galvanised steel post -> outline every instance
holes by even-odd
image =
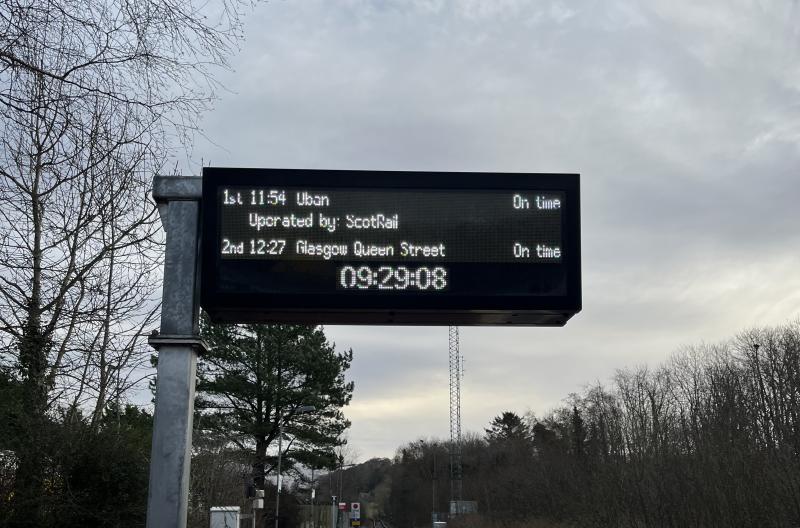
[[[199,337],[199,257],[201,186],[201,177],[155,176],[153,186],[153,193],[166,234],[166,241],[160,333],[154,332],[148,341],[158,352],[156,401],[151,455],[147,515],[147,528],[182,528],[186,526],[192,438],[193,409],[195,390],[197,355],[206,348]]]

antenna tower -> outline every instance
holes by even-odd
[[[459,342],[459,326],[449,326],[449,366],[450,400],[450,496],[452,512],[452,503],[462,501],[462,466],[461,435],[461,409],[460,386],[462,375],[462,366]]]

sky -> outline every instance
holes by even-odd
[[[259,4],[247,18],[242,48],[220,79],[226,89],[201,124],[205,134],[196,141],[187,168],[198,173],[201,165],[290,168],[581,173],[583,310],[563,328],[461,327],[465,374],[462,384],[463,430],[481,433],[493,417],[506,410],[542,416],[591,383],[607,382],[619,368],[661,364],[683,346],[722,340],[753,326],[781,324],[800,317],[800,6],[796,1],[546,0],[282,0]],[[447,327],[328,326],[325,331],[340,349],[353,348],[354,358],[349,374],[356,388],[345,414],[352,422],[348,441],[354,460],[393,456],[398,446],[418,438],[449,437]]]

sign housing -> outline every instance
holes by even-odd
[[[510,325],[561,326],[581,308],[580,221],[579,175],[573,174],[533,174],[205,168],[203,174],[201,305],[215,322],[286,322],[320,324]]]

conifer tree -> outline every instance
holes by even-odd
[[[265,477],[274,467],[276,449],[267,449],[272,445],[276,446],[281,423],[284,431],[282,472],[290,471],[296,461],[323,468],[331,461],[334,448],[342,443],[341,435],[349,425],[341,410],[352,398],[353,383],[346,381],[345,374],[352,361],[352,350],[336,352],[333,344],[329,343],[321,327],[259,324],[236,325],[212,324],[204,318],[202,334],[212,350],[199,360],[198,371],[196,428],[203,432],[211,432],[223,436],[237,448],[251,455],[254,483],[263,488]],[[298,409],[312,405],[315,411],[299,415]]]
[[[580,412],[576,406],[573,407],[571,422],[572,427],[573,453],[576,457],[582,458],[584,454],[587,435],[585,424]]]
[[[520,416],[513,412],[507,411],[498,416],[496,416],[491,423],[489,428],[485,429],[487,440],[491,442],[510,440],[529,440],[531,435],[529,429]]]

